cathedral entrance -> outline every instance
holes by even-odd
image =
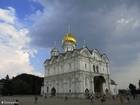
[[[51,90],[51,96],[54,97],[56,93],[56,89],[53,87]]]
[[[95,93],[102,93],[103,91],[103,83],[105,83],[106,82],[103,76],[95,76],[94,79],[94,89]]]

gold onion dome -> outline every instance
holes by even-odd
[[[69,26],[67,35],[63,38],[62,43],[63,44],[65,42],[73,42],[71,43],[76,44],[76,40],[74,36],[72,36],[72,34],[70,32],[70,26]]]

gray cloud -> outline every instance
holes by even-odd
[[[129,65],[130,67],[135,64],[135,63],[139,58],[139,54],[140,50],[139,46],[140,34],[139,30],[140,26],[140,18],[139,20],[140,14],[140,4],[139,0],[119,0],[115,1],[109,0],[103,1],[105,0],[87,0],[89,1],[81,0],[72,0],[68,1],[64,0],[59,1],[55,0],[38,0],[38,2],[42,4],[44,6],[44,10],[41,15],[39,20],[32,26],[30,27],[30,31],[29,36],[30,36],[32,40],[30,44],[30,45],[35,47],[38,48],[44,48],[44,49],[53,47],[53,42],[55,41],[57,42],[57,46],[61,52],[61,50],[62,42],[61,44],[62,38],[66,35],[67,31],[67,28],[70,23],[71,27],[71,33],[76,37],[77,41],[77,48],[79,48],[83,46],[83,40],[86,40],[86,44],[89,48],[90,49],[94,49],[94,48],[98,49],[101,54],[105,53],[108,57],[110,60],[110,67],[114,73],[118,70],[118,72],[122,71],[122,67],[124,72],[128,70],[129,69],[124,69],[124,67]]]

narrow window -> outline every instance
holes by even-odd
[[[63,66],[61,64],[61,71],[63,74]]]
[[[47,92],[49,92],[49,87],[47,87]]]
[[[48,75],[50,75],[50,70],[48,68]]]
[[[54,69],[54,75],[55,73],[55,67]]]
[[[96,69],[99,74],[98,66],[96,66]]]
[[[85,62],[85,68],[87,68],[87,64]]]
[[[93,65],[93,70],[95,73],[95,65]]]
[[[71,63],[69,63],[69,69],[71,69]]]

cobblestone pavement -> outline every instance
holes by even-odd
[[[18,99],[19,101],[19,105],[102,105],[104,104],[100,102],[100,99],[96,98],[93,103],[90,103],[88,99],[80,99],[68,98],[67,102],[66,100],[65,102],[64,98],[49,98],[45,99],[41,96],[38,96],[38,102],[36,103],[34,103],[34,96],[0,96],[0,105],[14,105],[15,100]],[[114,100],[112,100],[109,98],[107,99],[105,104],[103,105],[121,105],[121,104],[118,97]],[[137,99],[133,100],[131,96],[130,101],[131,101],[130,104],[127,105],[140,105],[140,99]],[[125,102],[124,104],[126,104]]]

